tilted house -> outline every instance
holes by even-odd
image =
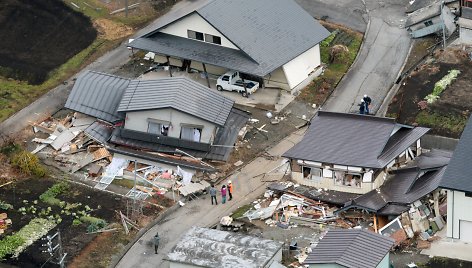
[[[455,20],[455,15],[452,13],[450,8],[441,2],[437,1],[430,4],[424,7],[418,9],[408,14],[407,19],[405,23],[405,27],[410,34],[412,38],[417,38],[425,36],[430,34],[437,33],[441,34],[444,29],[446,36],[450,36],[456,29]]]
[[[74,86],[65,106],[73,110],[95,117],[99,119],[84,132],[99,142],[109,145],[109,150],[123,157],[132,159],[137,158],[174,165],[178,165],[194,169],[208,169],[208,167],[188,163],[184,163],[166,155],[188,155],[199,158],[222,161],[227,161],[240,129],[248,121],[248,114],[233,107],[234,102],[215,91],[207,88],[198,83],[182,77],[165,78],[154,80],[131,80],[106,74],[94,72],[88,72],[78,78]]]
[[[389,250],[394,246],[394,240],[390,238],[366,230],[346,229],[335,229],[328,231],[326,235],[322,238],[309,254],[303,264],[311,268],[341,268],[345,267],[350,268],[390,268]]]
[[[421,154],[421,147],[420,138],[430,129],[421,127],[413,127],[395,123],[394,119],[360,115],[328,112],[319,111],[312,120],[307,132],[302,140],[292,148],[283,154],[284,157],[289,158],[291,163],[292,179],[300,184],[324,189],[361,194],[366,193],[381,186],[385,180],[388,172],[393,166],[399,166]]]
[[[292,0],[212,0],[202,7],[178,18],[131,42],[130,47],[146,51],[153,52],[157,55],[154,60],[160,63],[165,63],[185,69],[193,69],[214,75],[222,75],[231,69],[254,77],[268,87],[277,87],[285,89],[292,89],[308,78],[310,74],[319,69],[321,63],[319,43],[328,36],[329,32],[297,4]]]
[[[441,183],[441,188],[447,189],[447,237],[458,239],[465,242],[472,242],[472,215],[471,211],[472,203],[472,178],[471,174],[472,154],[472,118],[469,118],[467,125],[462,134],[458,144],[454,152],[451,160],[446,170]]]

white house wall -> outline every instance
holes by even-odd
[[[472,221],[472,214],[470,211],[472,204],[472,197],[466,197],[464,192],[448,190],[447,193],[447,236],[453,238],[460,239],[460,221]]]
[[[239,50],[234,44],[225,37],[221,33],[205,20],[197,13],[193,13],[159,30],[160,32],[177,36],[188,38],[187,30],[191,30],[204,33],[205,34],[210,34],[215,36],[219,36],[221,39],[221,45],[227,47]]]
[[[321,62],[320,55],[320,49],[318,43],[317,45],[303,53],[283,66],[283,70],[290,89],[292,89],[309,77],[309,74],[313,72],[316,67],[320,66]]]
[[[181,124],[189,124],[203,126],[201,137],[201,143],[210,143],[216,126],[214,124],[193,116],[176,110],[170,109],[159,109],[157,110],[152,110],[129,112],[126,115],[125,124],[124,128],[136,131],[147,132],[148,128],[148,119],[152,119],[170,122],[172,123],[172,128],[169,128],[168,137],[180,138]]]

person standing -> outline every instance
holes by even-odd
[[[226,200],[226,198],[227,190],[226,185],[223,185],[221,189],[222,200],[222,204],[225,204]]]
[[[211,198],[211,202],[213,206],[214,202],[215,202],[215,205],[219,204],[217,202],[216,193],[217,195],[217,190],[212,183],[210,190],[209,190]]]
[[[365,114],[365,101],[362,99],[360,104],[358,105],[360,106],[359,109],[359,114]]]
[[[232,183],[230,179],[228,182],[228,189],[229,201],[233,199],[232,198],[233,188]]]
[[[154,246],[155,250],[155,254],[157,254],[160,238],[158,232],[157,232],[153,239]]]
[[[365,104],[365,108],[366,114],[369,114],[370,107],[372,100],[368,95],[364,95],[363,99]]]

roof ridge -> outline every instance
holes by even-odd
[[[382,121],[395,123],[395,119],[387,117],[380,117],[367,115],[363,115],[351,113],[347,113],[337,112],[319,110],[318,112],[317,112],[319,116],[326,116],[350,118],[362,119],[366,120],[377,121]]]
[[[91,70],[87,70],[86,72],[81,75],[81,76],[86,74],[87,73],[92,73],[101,75],[106,76],[113,77],[125,80],[133,81],[133,79],[123,77],[116,75],[111,74],[99,71]]]

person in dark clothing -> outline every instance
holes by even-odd
[[[359,114],[365,114],[365,101],[362,99],[360,104],[358,105],[360,106],[359,109]]]
[[[215,185],[211,185],[211,187],[209,191],[211,198],[211,199],[212,206],[215,201],[215,205],[218,205],[217,199],[216,197],[217,193],[217,189],[213,186]]]
[[[364,95],[363,99],[365,104],[365,113],[368,114],[369,114],[370,107],[372,100],[369,96],[365,95]]]
[[[159,244],[160,238],[158,233],[157,232],[153,239],[153,242],[155,250],[155,254],[159,253],[157,252]]]

